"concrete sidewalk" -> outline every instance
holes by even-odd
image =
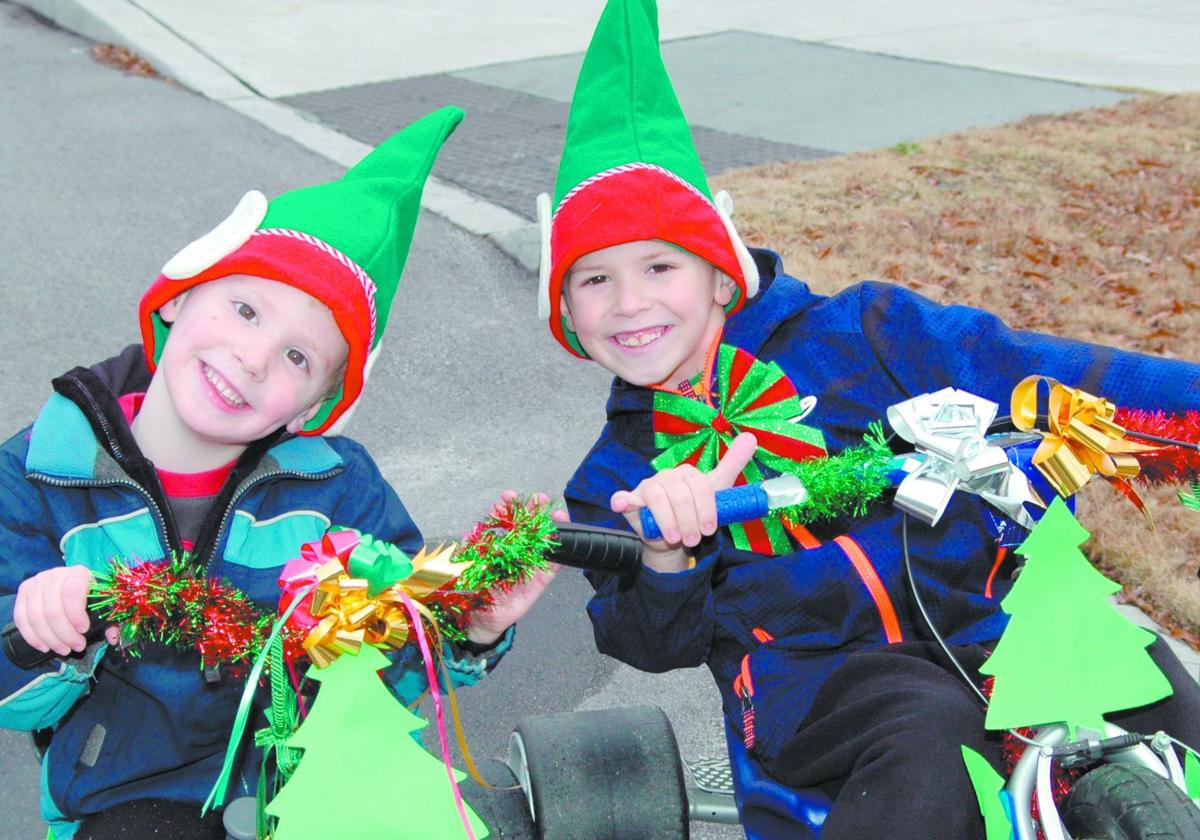
[[[659,7],[665,57],[709,173],[778,160],[810,158],[881,147],[963,129],[1005,123],[1025,116],[1111,104],[1135,89],[1174,91],[1200,89],[1200,9],[1188,0],[1147,0],[1131,10],[1116,0],[1011,0],[1001,5],[980,0],[918,0],[900,5],[887,0],[799,2],[792,0],[663,0]],[[535,195],[552,186],[573,80],[603,0],[562,0],[551,7],[535,0],[489,2],[264,0],[251,4],[230,0],[16,0],[74,32],[131,48],[166,75],[347,167],[403,123],[449,101],[467,107],[468,121],[443,150],[425,205],[471,233],[488,237],[530,270],[535,268],[538,243],[532,220]]]
[[[356,0],[349,2],[278,0],[204,0],[21,0],[26,5],[89,37],[88,26],[108,26],[113,41],[134,45],[163,71],[210,96],[234,95],[238,86],[268,98],[577,52],[585,47],[603,0],[504,0],[445,3],[441,0]],[[740,31],[899,57],[1091,85],[1183,92],[1200,86],[1200,6],[1184,0],[1005,0],[914,0],[901,4],[886,0],[665,0],[659,3],[662,39],[669,40]],[[222,84],[199,77],[199,66],[182,59],[189,48],[233,77]],[[726,69],[726,56],[715,52],[709,60]]]

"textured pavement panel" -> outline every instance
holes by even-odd
[[[468,114],[462,128],[448,140],[439,156],[436,173],[441,178],[527,218],[534,219],[536,195],[552,191],[569,108],[567,103],[445,74],[363,85],[295,96],[280,101],[312,115],[322,123],[367,144],[376,145],[405,124],[446,103],[462,106]],[[735,168],[776,161],[827,157],[833,152],[697,126],[692,132],[705,169],[711,175]]]
[[[969,128],[1000,125],[1033,114],[1057,113],[1113,104],[1131,94],[1052,80],[890,56],[764,34],[734,31],[663,42],[663,59],[690,123],[726,132],[839,152],[875,149]],[[457,71],[455,76],[568,102],[583,57],[577,53]]]

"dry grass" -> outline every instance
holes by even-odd
[[[964,303],[993,311],[1014,326],[1171,357],[1200,360],[1200,95],[1140,98],[1112,107],[1053,117],[1036,117],[996,129],[976,130],[886,150],[821,161],[778,164],[726,174],[714,180],[714,187],[728,189],[738,200],[737,224],[748,242],[768,244],[782,253],[790,274],[807,279],[815,290],[829,294],[864,278],[889,279],[942,302]],[[1082,518],[1095,535],[1090,545],[1102,565],[1126,585],[1128,595],[1194,641],[1200,633],[1200,585],[1194,548],[1200,544],[1200,514],[1181,508],[1170,490],[1147,492],[1158,532],[1152,533],[1108,487],[1096,486],[1087,488]]]

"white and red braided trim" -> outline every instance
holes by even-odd
[[[370,333],[367,346],[370,347],[374,341],[376,330],[376,309],[375,296],[377,287],[367,273],[352,259],[324,241],[304,232],[286,228],[264,228],[256,231],[252,236],[281,236],[301,241],[328,255],[346,268],[357,280],[365,295],[370,322]]]
[[[634,162],[617,166],[604,171],[590,177],[581,182],[566,193],[560,201],[554,211],[555,215],[576,195],[596,183],[616,175],[639,170],[651,170],[664,175],[683,186],[704,202],[712,204],[711,200],[701,192],[692,184],[674,172],[661,166],[640,162]]]

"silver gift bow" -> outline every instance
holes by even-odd
[[[1034,522],[1023,506],[1026,502],[1044,506],[1022,471],[1010,462],[1003,448],[987,438],[986,433],[998,410],[996,403],[958,389],[945,388],[936,392],[921,395],[887,409],[888,422],[899,436],[915,446],[916,453],[903,468],[910,473],[899,483],[894,502],[896,506],[930,525],[936,525],[955,491],[960,489],[981,497],[1022,527],[1032,529]],[[1013,436],[1007,436],[1006,443],[1020,442]],[[1021,441],[1038,437],[1021,435]]]

